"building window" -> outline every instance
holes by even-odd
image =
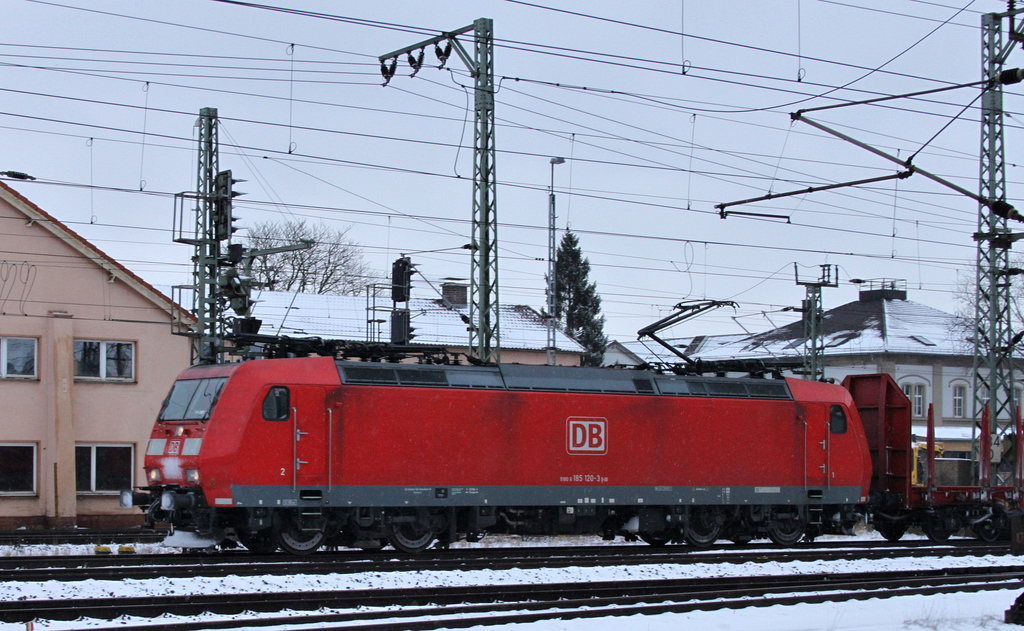
[[[0,443],[0,495],[36,495],[36,445],[32,443]]]
[[[132,445],[108,445],[100,444],[84,445],[80,444],[75,447],[76,489],[79,493],[114,493],[133,487],[134,449]]]
[[[15,378],[32,379],[36,377],[37,340],[33,338],[7,337],[0,339],[0,377],[7,378]]]
[[[93,379],[112,381],[132,381],[134,377],[134,343],[130,342],[98,341],[88,340],[74,340],[74,373],[76,378]]]
[[[916,418],[921,418],[925,416],[925,385],[920,383],[908,383],[901,386],[904,392],[910,400],[912,404],[912,416]]]
[[[966,385],[954,385],[952,393],[952,412],[954,418],[965,418],[966,391]]]

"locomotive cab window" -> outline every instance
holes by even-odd
[[[829,423],[829,429],[831,434],[842,434],[847,432],[847,418],[843,407],[839,405],[832,405],[830,408]]]
[[[282,386],[274,386],[268,392],[263,402],[262,409],[263,419],[270,421],[285,421],[289,419],[290,405],[290,397],[289,388]]]
[[[226,377],[180,380],[175,383],[168,397],[164,402],[158,421],[198,420],[203,421],[208,420],[224,385],[228,381]]]

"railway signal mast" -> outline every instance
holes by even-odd
[[[269,254],[312,247],[313,241],[260,250],[251,250],[232,242],[232,236],[236,231],[232,199],[243,193],[235,192],[232,171],[219,171],[218,113],[216,108],[201,108],[198,123],[198,162],[196,192],[175,195],[173,241],[194,246],[192,284],[174,287],[174,299],[178,305],[184,304],[186,295],[191,293],[192,311],[197,319],[195,330],[179,329],[173,332],[193,337],[192,364],[224,363],[228,354],[251,358],[258,354],[246,346],[229,343],[238,334],[253,335],[258,333],[260,321],[252,317],[251,290],[253,286],[251,268],[254,259]],[[194,222],[189,230],[184,207],[186,199],[195,199]]]
[[[442,69],[453,50],[468,68],[475,82],[475,118],[474,193],[472,216],[471,265],[470,327],[469,350],[480,362],[491,363],[500,362],[500,350],[497,239],[494,118],[493,22],[490,18],[479,18],[472,24],[394,51],[379,57],[385,87],[396,73],[399,58],[405,54],[413,76],[422,68],[425,48],[432,46]],[[474,50],[471,56],[456,37],[470,32],[474,33]]]
[[[175,301],[184,305],[187,293],[191,293],[192,311],[198,319],[195,332],[175,331],[193,337],[192,363],[218,363],[226,332],[223,305],[218,298],[217,284],[221,265],[222,241],[217,235],[225,229],[224,222],[214,217],[223,207],[215,197],[219,162],[219,146],[216,108],[201,108],[198,123],[198,166],[195,193],[180,193],[175,196],[173,241],[194,246],[192,284],[174,287]],[[193,229],[187,230],[185,201],[190,198],[195,200]],[[232,232],[229,218],[226,233]]]

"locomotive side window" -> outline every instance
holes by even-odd
[[[263,419],[270,421],[285,421],[289,419],[290,405],[290,394],[288,388],[283,386],[275,386],[270,389],[263,402],[262,409]]]
[[[182,380],[175,382],[171,392],[165,401],[158,421],[193,420],[204,420],[208,419],[226,381],[228,377]]]
[[[829,424],[830,433],[835,434],[842,434],[847,432],[847,418],[843,407],[839,405],[834,405],[830,406]]]

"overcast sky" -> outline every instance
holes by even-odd
[[[823,291],[826,309],[857,298],[851,279],[905,279],[912,299],[952,312],[958,272],[973,276],[977,203],[919,176],[729,208],[777,217],[719,216],[714,205],[772,193],[893,174],[898,166],[789,117],[796,110],[973,82],[981,79],[981,13],[1005,11],[1006,3],[989,0],[759,0],[538,1],[346,2],[267,0],[271,5],[324,14],[318,17],[206,0],[165,2],[5,0],[0,44],[0,169],[31,173],[35,182],[4,181],[153,284],[185,284],[191,275],[190,248],[171,243],[173,194],[196,189],[195,123],[201,107],[216,107],[220,117],[220,165],[246,181],[235,207],[243,225],[298,216],[350,229],[371,267],[383,273],[395,257],[408,252],[427,279],[467,278],[472,192],[472,80],[455,54],[442,71],[430,50],[415,78],[403,61],[389,86],[382,87],[377,56],[486,17],[494,19],[501,301],[543,308],[550,157],[566,158],[554,171],[559,228],[577,232],[603,299],[607,334],[624,341],[683,299],[734,299],[741,308],[715,312],[672,331],[679,335],[756,331],[791,322],[805,290],[794,282],[794,262],[803,280],[816,279],[823,263],[839,265],[840,287]],[[980,128],[976,87],[921,98],[821,111],[807,116],[943,177],[976,192]],[[1006,145],[1010,202],[1019,195],[1022,111],[1019,85],[1007,87]],[[434,297],[426,283],[418,282],[413,296]],[[1020,52],[1012,53],[1007,67],[1024,65]],[[18,261],[20,252],[1,252],[0,260]]]

